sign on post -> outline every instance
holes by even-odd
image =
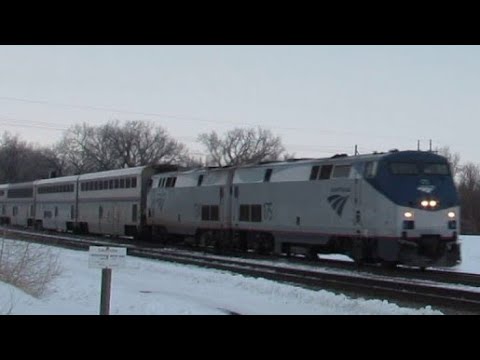
[[[101,292],[100,311],[100,315],[109,315],[111,284],[111,272],[112,268],[120,268],[125,267],[126,259],[126,248],[112,247],[107,247],[89,246],[89,268],[102,268]]]
[[[126,259],[126,248],[114,247],[107,247],[89,246],[89,268],[100,268],[102,269],[107,268],[111,269],[116,268],[120,268],[125,267]]]

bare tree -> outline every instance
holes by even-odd
[[[151,122],[137,121],[128,121],[121,127],[117,121],[113,121],[106,125],[108,142],[114,152],[115,157],[118,159],[120,167],[129,167],[160,163],[165,163],[169,164],[177,162],[187,153],[186,147],[169,136],[165,129],[159,126],[154,126]]]
[[[451,171],[452,171],[452,175],[456,181],[457,179],[458,181],[457,177],[461,169],[460,161],[460,157],[459,153],[452,153],[449,147],[445,146],[438,149],[437,148],[437,152],[441,155],[446,157],[450,165]]]
[[[468,163],[461,167],[459,175],[459,191],[461,206],[461,214],[462,228],[465,233],[477,234],[480,230],[480,212],[477,210],[480,203],[480,166],[472,163]]]
[[[52,170],[57,173],[61,172],[61,164],[54,151],[48,148],[38,147],[28,144],[17,136],[13,136],[5,132],[0,141],[0,183],[30,181],[47,177]]]
[[[280,157],[284,150],[280,137],[273,135],[270,130],[259,128],[255,129],[253,128],[247,129],[237,128],[227,132],[222,139],[214,130],[210,133],[199,134],[198,141],[206,147],[208,154],[208,158],[207,162],[212,165],[219,166],[236,165],[263,161],[276,160]]]
[[[65,163],[69,173],[78,174],[88,172],[99,171],[161,163],[174,163],[188,157],[188,153],[184,145],[171,138],[163,128],[144,121],[129,121],[122,125],[117,121],[111,121],[105,125],[97,127],[90,126],[86,124],[74,126],[65,133],[64,137],[56,149],[61,160]]]
[[[81,125],[76,125],[67,130],[55,149],[65,168],[65,172],[69,174],[80,174],[96,170],[91,155],[92,151],[89,147],[89,139],[95,136],[95,129],[85,123]]]

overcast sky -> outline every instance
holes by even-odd
[[[480,47],[476,46],[0,46],[0,129],[19,134],[23,139],[43,145],[52,144],[60,139],[63,130],[76,123],[86,122],[92,125],[98,125],[113,119],[126,120],[151,120],[167,129],[172,136],[181,141],[194,151],[203,151],[196,141],[198,133],[214,130],[221,132],[240,126],[262,126],[281,136],[288,152],[300,157],[324,157],[340,152],[353,153],[356,143],[361,153],[397,148],[401,150],[416,149],[418,138],[422,141],[422,149],[426,150],[430,138],[434,147],[448,145],[455,152],[460,153],[462,162],[471,161],[480,164],[480,147],[476,139],[480,136]]]

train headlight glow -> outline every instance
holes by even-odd
[[[421,204],[423,207],[427,207],[429,204],[429,202],[427,200],[423,200],[422,202],[421,200]]]
[[[456,215],[455,212],[451,211],[449,212],[448,212],[447,216],[452,219],[455,218]]]
[[[433,200],[430,200],[429,203],[430,206],[433,207],[437,206],[437,201]]]
[[[407,218],[411,218],[413,217],[413,213],[408,211],[404,213],[404,217]]]

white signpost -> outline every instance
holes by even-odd
[[[102,270],[101,292],[100,311],[100,315],[109,315],[111,284],[111,270],[114,268],[120,268],[125,267],[126,259],[126,248],[114,247],[107,247],[89,246],[89,268],[101,268]]]

